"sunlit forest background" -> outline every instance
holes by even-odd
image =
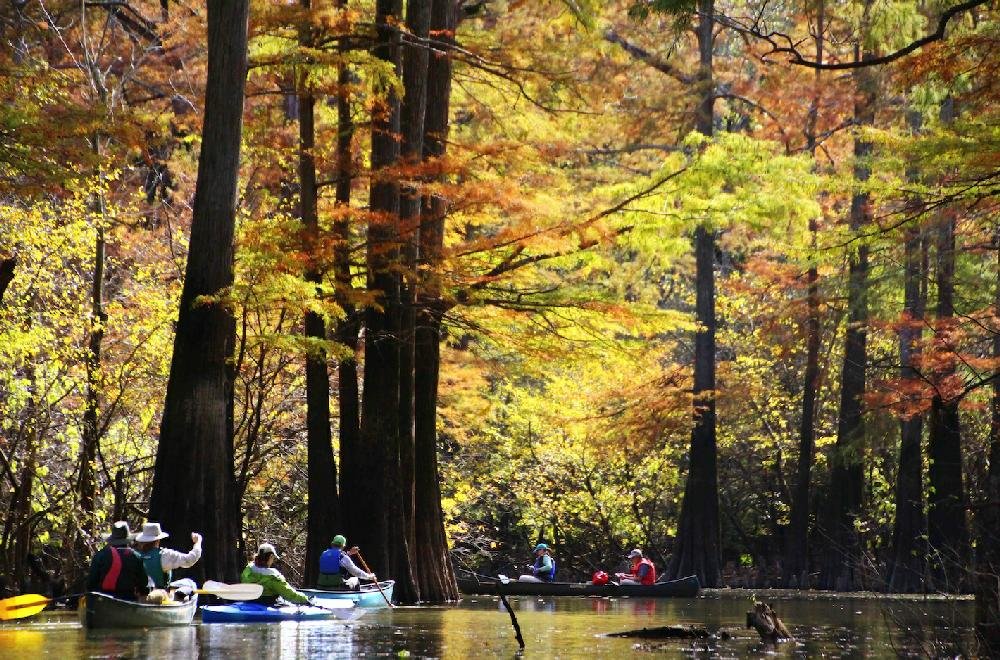
[[[413,310],[430,290],[441,326],[435,438],[442,513],[453,567],[494,574],[524,563],[539,540],[551,544],[564,580],[619,566],[628,550],[640,546],[664,570],[675,555],[693,446],[710,406],[717,506],[687,515],[718,517],[718,585],[969,590],[995,515],[1000,452],[998,183],[1000,174],[1000,26],[994,5],[885,0],[724,3],[619,0],[463,0],[449,3],[453,25],[419,34],[400,22],[404,68],[411,50],[451,65],[450,96],[436,150],[387,170],[373,162],[380,122],[409,93],[399,69],[378,53],[377,4],[368,0],[287,3],[252,1],[232,286],[217,295],[236,321],[231,357],[234,473],[241,520],[240,551],[267,539],[277,544],[293,582],[305,574],[308,497],[306,363],[319,354],[330,378],[328,420],[344,498],[366,476],[341,455],[344,386],[365,389],[365,311],[383,305],[372,272],[373,192],[387,176],[424,203],[447,200],[437,252],[401,237],[393,270]],[[146,520],[191,227],[206,80],[205,8],[187,2],[18,0],[0,6],[0,512],[0,574],[9,590],[32,581],[77,580],[110,520]],[[696,385],[696,343],[712,326],[713,386]],[[302,153],[314,162],[315,224],[302,224]],[[713,308],[697,308],[710,275]],[[303,144],[304,97],[314,142]],[[322,320],[323,333],[307,332],[307,317]]]

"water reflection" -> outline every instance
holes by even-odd
[[[968,652],[972,603],[890,603],[867,601],[774,600],[773,605],[796,637],[796,641],[768,646],[743,627],[749,594],[694,599],[510,598],[526,642],[525,658],[624,657],[646,653],[669,657],[688,657],[707,653],[724,657],[894,657],[911,654],[937,656]],[[475,597],[453,607],[424,607],[374,611],[353,622],[288,622],[277,624],[217,624],[143,630],[85,631],[68,615],[46,615],[28,622],[0,625],[0,658],[75,657],[228,658],[239,660],[381,656],[431,657],[454,660],[477,657],[510,657],[518,650],[510,619],[497,598]],[[605,637],[604,633],[667,625],[694,625],[731,631],[731,639],[643,641]]]

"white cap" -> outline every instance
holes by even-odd
[[[265,555],[269,554],[274,555],[276,559],[280,558],[274,546],[270,543],[265,543],[260,544],[257,551],[258,555]]]
[[[643,554],[641,550],[637,548],[631,551],[628,556],[629,559],[638,558],[642,558]]]

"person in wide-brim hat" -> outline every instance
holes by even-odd
[[[170,549],[160,547],[160,542],[171,535],[161,529],[160,522],[146,522],[143,526],[141,533],[136,536],[137,551],[144,564],[150,587],[164,589],[172,580],[174,570],[181,568],[190,568],[199,560],[202,554],[202,536],[195,531],[191,535],[193,546],[189,552],[183,553]]]
[[[135,535],[131,533],[127,521],[117,521],[112,526],[111,533],[102,537],[106,544],[94,556],[91,561],[86,582],[86,591],[103,592],[122,599],[134,600],[144,595],[147,582],[147,578],[141,559],[129,546]]]

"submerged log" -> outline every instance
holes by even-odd
[[[754,604],[754,610],[746,613],[746,627],[755,629],[763,640],[771,642],[792,639],[792,636],[770,605],[766,603],[759,602]]]
[[[724,639],[728,639],[730,635],[727,631],[721,630],[713,634],[704,628],[691,626],[664,626],[653,628],[646,628],[607,634],[608,637],[654,639],[707,639],[715,637]]]

